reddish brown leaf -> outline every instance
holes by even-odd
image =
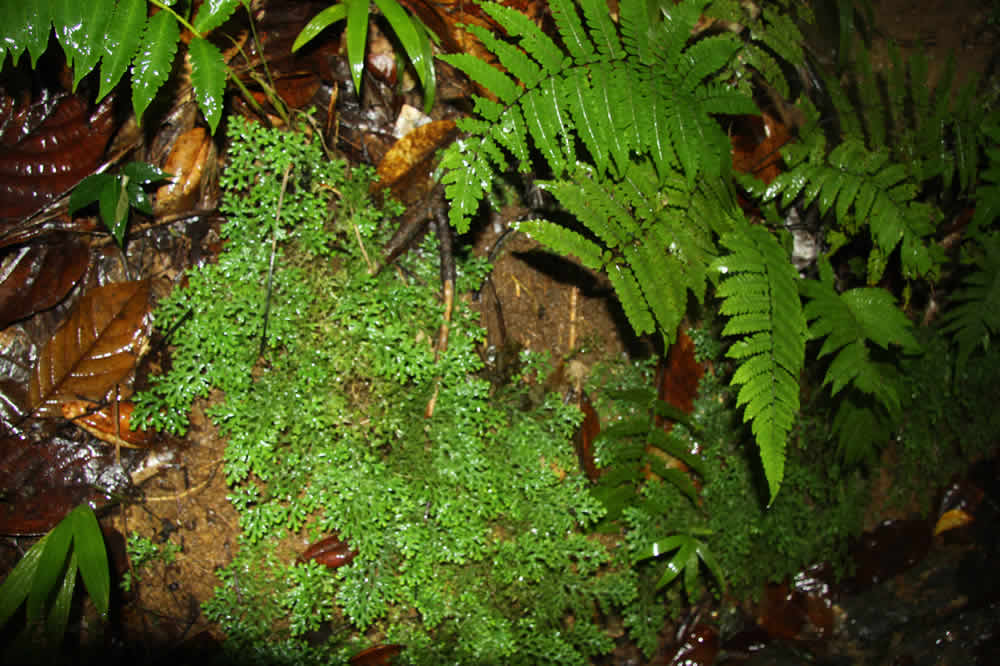
[[[600,418],[585,392],[581,392],[578,406],[584,414],[584,418],[574,438],[574,444],[582,469],[591,481],[596,481],[600,476],[600,471],[595,465],[593,444],[600,432]]]
[[[373,646],[363,650],[349,659],[350,666],[384,666],[390,663],[392,659],[400,654],[404,648],[404,645],[394,644],[381,645]]]
[[[780,149],[791,140],[791,134],[788,128],[773,115],[765,111],[761,116],[741,116],[732,137],[733,153],[733,166],[738,171],[752,174],[769,185],[782,171]]]
[[[658,399],[666,402],[688,414],[694,410],[694,400],[697,395],[698,385],[705,369],[695,358],[695,348],[693,340],[684,330],[680,330],[676,342],[670,347],[665,365],[661,364],[657,374],[657,385]],[[672,424],[667,422],[665,429],[669,431]]]
[[[149,331],[149,281],[137,281],[111,284],[94,289],[83,296],[66,321],[40,352],[29,386],[28,404],[31,411],[42,417],[61,416],[60,404],[68,400],[84,399],[99,402],[132,371],[147,347]]]
[[[348,564],[358,555],[356,551],[351,550],[347,542],[341,540],[336,534],[325,538],[309,546],[298,558],[299,563],[312,559],[332,570]]]
[[[0,265],[0,329],[11,323],[52,307],[61,301],[84,273],[88,264],[89,254],[87,246],[80,242],[61,235],[46,242],[10,248]]]
[[[0,438],[0,534],[39,534],[48,531],[74,507],[84,501],[103,502],[102,497],[94,488],[96,470],[106,469],[113,465],[113,451],[107,448],[83,445],[79,442],[57,437],[35,444],[16,437]]]
[[[100,440],[112,445],[133,448],[146,448],[152,444],[152,434],[143,430],[131,430],[130,421],[135,405],[130,401],[115,403],[101,407],[95,403],[82,400],[72,400],[63,403],[61,407],[62,415]]]
[[[76,96],[53,96],[43,94],[40,99],[28,104],[16,104],[6,101],[0,105],[0,113],[7,111],[1,118],[0,153],[0,217],[14,218],[28,214],[71,187],[97,167],[113,130],[113,96],[108,97],[90,114],[87,102]]]

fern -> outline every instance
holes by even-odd
[[[873,245],[868,262],[868,281],[873,284],[881,279],[890,255],[898,248],[904,275],[909,278],[932,278],[937,276],[944,259],[943,253],[932,237],[941,215],[937,208],[917,199],[921,184],[908,172],[904,164],[894,160],[887,148],[870,149],[857,137],[849,135],[832,151],[827,151],[826,139],[821,130],[818,116],[811,104],[803,101],[802,106],[811,122],[802,131],[801,142],[787,146],[782,153],[789,168],[768,185],[749,177],[743,179],[744,186],[764,202],[777,201],[784,207],[796,202],[804,208],[815,203],[823,216],[832,211],[838,225],[831,236],[834,249],[865,229],[870,232]]]
[[[964,370],[971,355],[978,346],[988,349],[991,336],[1000,331],[1000,233],[995,232],[983,236],[981,253],[975,260],[976,269],[966,277],[962,287],[954,293],[953,298],[957,304],[944,316],[944,332],[953,334],[958,348],[956,364],[959,370]]]
[[[542,184],[584,226],[585,234],[540,219],[522,223],[520,228],[560,252],[577,256],[586,265],[606,271],[634,329],[641,334],[659,330],[669,342],[686,308],[689,290],[699,301],[705,293],[707,266],[715,254],[712,232],[731,228],[735,207],[731,188],[708,191],[700,183],[728,182],[729,142],[714,116],[721,113],[756,113],[750,94],[725,82],[743,43],[732,33],[690,39],[707,1],[690,0],[656,11],[644,0],[622,3],[620,25],[615,25],[601,0],[557,0],[550,4],[562,47],[520,13],[491,3],[483,7],[512,37],[509,43],[476,26],[468,27],[496,57],[506,72],[468,55],[443,56],[494,95],[474,100],[481,119],[463,119],[459,126],[470,135],[454,144],[442,159],[452,225],[464,232],[483,198],[512,158],[519,170],[550,174]],[[692,205],[706,211],[712,208],[697,202],[707,197],[718,201],[720,208],[702,219],[689,213]]]
[[[182,26],[195,35],[187,52],[192,68],[192,84],[196,98],[213,133],[221,118],[223,93],[225,82],[225,65],[218,49],[203,39],[204,35],[225,22],[240,4],[240,0],[221,0],[201,4],[191,24],[174,10],[155,0],[149,3],[162,8],[159,12],[147,18],[147,3],[143,0],[97,0],[88,3],[39,0],[29,3],[6,2],[0,5],[0,64],[9,52],[14,64],[27,49],[33,68],[47,46],[51,28],[64,51],[67,63],[73,70],[73,88],[101,62],[99,98],[105,97],[118,83],[131,63],[133,107],[139,120],[172,71]]]
[[[852,394],[842,401],[833,422],[833,430],[837,435],[842,456],[849,465],[868,458],[898,420],[902,410],[902,378],[894,364],[874,357],[872,345],[888,350],[891,345],[899,346],[906,354],[918,354],[922,350],[914,335],[912,322],[896,307],[892,295],[884,289],[869,287],[855,288],[839,294],[835,289],[833,271],[825,257],[819,263],[820,279],[800,282],[800,291],[809,300],[803,310],[810,323],[809,336],[812,340],[824,339],[817,358],[833,355],[823,383],[830,386],[833,397],[849,386],[873,399],[857,399]]]
[[[716,260],[712,267],[725,276],[716,293],[723,298],[721,312],[730,317],[722,334],[742,336],[728,349],[727,356],[741,361],[732,379],[732,384],[741,385],[736,404],[745,406],[745,420],[752,421],[752,429],[758,446],[772,501],[778,491],[783,474],[786,440],[799,410],[799,374],[803,367],[807,326],[797,292],[797,274],[786,253],[774,236],[762,227],[754,226],[722,236],[721,243],[732,252]]]

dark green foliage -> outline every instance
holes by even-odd
[[[131,162],[123,166],[120,174],[114,175],[105,173],[88,176],[75,186],[70,196],[69,207],[69,214],[73,215],[76,211],[92,203],[97,202],[101,219],[111,232],[119,246],[123,247],[126,228],[130,209],[134,208],[147,215],[153,215],[152,204],[144,188],[156,182],[168,179],[171,176],[144,162]]]
[[[73,88],[101,62],[100,98],[105,97],[118,83],[131,63],[133,107],[139,120],[171,73],[182,27],[189,28],[194,35],[188,50],[192,68],[191,79],[197,101],[213,131],[221,119],[226,70],[220,51],[203,36],[226,21],[240,4],[240,0],[225,0],[201,3],[191,25],[182,14],[184,7],[175,9],[160,3],[161,11],[147,19],[147,1],[141,0],[97,0],[85,3],[50,0],[36,0],[28,3],[6,2],[0,7],[0,65],[10,52],[13,63],[27,50],[33,67],[47,47],[51,28],[63,48],[67,63],[74,71]]]
[[[964,372],[970,355],[978,348],[989,349],[991,338],[1000,332],[1000,232],[981,235],[981,246],[972,250],[976,252],[972,260],[973,270],[965,278],[962,286],[953,293],[953,305],[944,318],[944,331],[953,334],[958,348],[957,371]]]
[[[32,646],[47,645],[46,651],[54,655],[54,648],[60,644],[67,627],[78,571],[95,606],[102,617],[107,617],[110,597],[110,571],[102,532],[92,509],[84,504],[72,510],[63,520],[32,546],[5,579],[0,589],[0,626],[4,625],[21,605],[25,603],[27,627],[18,646],[10,646],[8,656],[20,661],[28,657],[26,653],[16,654],[20,650],[29,651]],[[33,633],[44,628],[44,638]]]

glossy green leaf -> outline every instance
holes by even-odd
[[[322,11],[309,21],[296,38],[292,46],[292,51],[295,52],[318,35],[321,32],[331,25],[347,18],[347,6],[344,4],[336,4]]]
[[[103,534],[93,510],[88,505],[84,504],[76,508],[70,515],[73,524],[74,556],[78,559],[80,573],[92,601],[100,614],[106,617],[109,606],[110,584],[109,563]]]
[[[195,18],[193,24],[196,31],[202,36],[224,23],[233,13],[240,4],[240,0],[206,0],[201,5]]]
[[[86,75],[93,70],[104,53],[104,48],[107,33],[110,28],[109,23],[112,17],[113,3],[109,1],[99,1],[90,3],[78,3],[87,9],[83,20],[86,27],[81,37],[81,48],[75,59],[72,88],[75,91],[80,80]]]
[[[191,79],[196,98],[213,135],[221,119],[227,70],[220,50],[206,39],[193,38],[189,46],[189,56],[192,68]]]
[[[51,2],[4,2],[0,8],[0,66],[4,60],[4,50],[10,51],[13,63],[17,61],[26,47],[31,59],[32,68],[36,66],[38,59],[47,48],[51,26]]]
[[[349,65],[356,92],[360,98],[361,92],[362,78],[365,62],[364,56],[367,42],[370,0],[344,0],[347,7],[347,24],[346,29],[347,51]]]
[[[48,533],[29,549],[13,569],[8,574],[0,588],[0,628],[4,625],[24,601],[28,597],[42,553],[49,538]]]
[[[103,41],[103,52],[100,81],[99,98],[104,98],[116,86],[135,55],[142,37],[147,18],[147,6],[145,0],[118,0]]]
[[[85,178],[77,184],[71,192],[68,207],[68,211],[71,216],[79,210],[94,202],[99,200],[102,192],[109,187],[114,187],[114,182],[116,178],[113,174],[94,174]]]
[[[28,596],[27,609],[28,622],[32,623],[42,619],[44,608],[54,587],[66,570],[67,558],[73,535],[72,528],[69,520],[63,519],[50,533],[41,554]]]
[[[56,36],[62,46],[65,53],[67,66],[74,67],[77,59],[85,57],[87,32],[84,28],[85,15],[87,14],[87,4],[76,0],[54,0],[51,4],[52,18]]]
[[[425,27],[414,17],[407,13],[396,0],[375,0],[376,5],[388,21],[416,72],[425,93],[425,111],[429,112],[433,105],[436,76],[434,72],[430,41]]]
[[[133,180],[129,179],[126,184],[126,192],[129,205],[134,208],[147,215],[153,215],[153,211],[151,201],[148,193],[144,190],[140,184]]]
[[[133,64],[133,105],[137,118],[140,123],[144,112],[170,74],[180,35],[177,22],[169,12],[161,11],[149,19],[140,47]]]
[[[46,621],[46,633],[50,641],[57,645],[64,635],[68,621],[76,579],[78,558],[76,552],[73,552],[60,586],[54,599]]]
[[[169,180],[171,175],[146,162],[134,161],[125,165],[122,169],[122,173],[129,177],[130,180],[140,185],[148,185],[160,181]]]
[[[129,214],[128,197],[126,189],[127,177],[120,176],[116,178],[112,186],[107,187],[102,191],[98,201],[100,213],[104,224],[108,227],[119,246],[123,245],[124,236]]]

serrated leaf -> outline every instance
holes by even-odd
[[[196,98],[213,134],[218,126],[222,112],[227,71],[221,52],[217,47],[206,39],[195,38],[190,42],[188,54],[191,64],[191,79]]]
[[[200,6],[197,14],[193,22],[193,26],[199,35],[203,36],[217,27],[223,24],[233,13],[240,4],[240,0],[205,0]]]
[[[135,55],[142,37],[147,17],[147,3],[143,0],[118,0],[103,41],[103,51],[100,81],[99,98],[104,98],[116,86]]]
[[[104,53],[104,47],[114,4],[109,0],[101,0],[91,3],[79,3],[86,8],[87,12],[83,19],[86,29],[81,36],[82,42],[80,50],[75,57],[72,90],[76,91],[79,81],[95,67]]]
[[[144,112],[170,74],[180,35],[176,20],[167,11],[161,11],[150,18],[146,26],[142,41],[132,67],[133,89],[133,105],[139,124]]]
[[[10,52],[13,64],[17,62],[22,52],[27,48],[31,59],[32,68],[36,67],[39,58],[45,50],[48,44],[51,26],[50,2],[5,2],[0,10],[0,67],[4,62],[4,49]]]
[[[63,48],[66,58],[67,66],[73,67],[77,57],[84,57],[86,50],[86,42],[87,32],[84,27],[84,17],[87,9],[86,4],[75,0],[53,0],[51,4],[52,18],[56,36]]]
[[[74,543],[74,551],[78,561],[80,573],[92,601],[102,617],[106,617],[109,609],[110,583],[109,564],[103,534],[94,512],[88,505],[84,504],[76,508],[70,515],[73,527]]]
[[[545,220],[526,220],[518,223],[517,228],[563,255],[575,255],[585,267],[599,270],[603,265],[602,252],[600,247],[588,239],[575,232],[564,227]]]

